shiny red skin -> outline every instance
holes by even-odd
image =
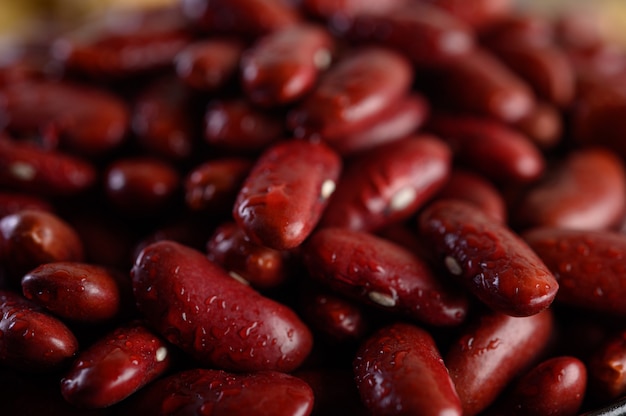
[[[622,261],[626,255],[626,235],[610,231],[573,230],[554,228],[536,228],[523,233],[523,238],[554,274],[559,283],[557,301],[575,306],[587,310],[594,310],[621,317],[626,316],[626,305],[624,304],[626,271]]]
[[[448,64],[464,57],[474,48],[474,35],[470,28],[464,23],[440,8],[424,2],[414,1],[403,7],[398,7],[386,13],[368,13],[358,14],[345,22],[341,21],[341,26],[336,28],[344,36],[354,41],[380,44],[400,51],[408,57],[417,67],[437,68]]]
[[[291,309],[263,296],[248,286],[232,278],[221,268],[207,259],[201,252],[170,241],[161,241],[148,246],[139,255],[131,272],[137,307],[153,327],[170,342],[179,347],[199,363],[232,371],[254,371],[271,370],[289,372],[298,367],[308,355],[312,346],[312,334]]]
[[[490,313],[482,315],[469,327],[464,330],[461,335],[451,346],[444,358],[447,367],[463,407],[463,415],[474,416],[489,406],[511,381],[533,363],[544,351],[548,343],[554,326],[552,310],[546,310],[540,313],[526,317],[514,317],[497,313]]]
[[[435,326],[450,326],[460,324],[466,317],[468,306],[467,299],[462,295],[452,291],[444,285],[425,262],[408,250],[394,243],[364,232],[352,231],[341,228],[326,228],[318,231],[310,238],[304,250],[305,262],[310,275],[315,279],[327,285],[336,291],[365,303]]]
[[[334,48],[334,41],[330,34],[324,28],[308,24],[300,24],[277,31],[262,38],[243,54],[241,61],[241,70],[242,86],[248,98],[255,104],[268,107],[283,105],[298,100],[313,89],[318,79],[320,72],[330,66],[330,62]]]
[[[267,289],[278,286],[286,280],[288,271],[287,260],[282,252],[267,247],[252,243],[243,231],[233,221],[220,225],[209,239],[206,245],[208,258],[219,265],[230,273],[234,272],[237,276],[242,278],[253,287],[260,289]]]
[[[28,299],[47,309],[59,317],[75,321],[95,323],[110,320],[120,312],[120,291],[117,284],[117,280],[113,275],[114,271],[95,265],[73,262],[54,262],[44,264],[28,272],[22,279],[21,283],[24,296]]]
[[[623,160],[605,149],[580,149],[572,151],[546,174],[542,180],[534,184],[527,190],[516,208],[517,222],[526,227],[553,227],[592,230],[610,229],[620,223],[626,210],[626,173]]]
[[[225,158],[206,162],[196,167],[190,171],[184,180],[184,189],[186,206],[193,211],[222,212],[230,212],[240,188],[253,166],[254,162],[250,160],[241,158]]]
[[[506,404],[501,414],[506,415],[563,416],[578,416],[585,395],[587,383],[587,370],[584,363],[577,358],[568,356],[560,356],[543,361],[523,376],[516,384],[512,392],[507,395]]]
[[[188,44],[175,58],[175,67],[177,75],[185,84],[194,89],[202,91],[214,91],[223,87],[235,77],[238,71],[240,59],[245,45],[237,39],[225,38],[213,38],[211,39],[201,40]]]
[[[97,172],[94,166],[85,160],[59,151],[41,149],[31,144],[13,141],[5,137],[0,137],[0,185],[15,190],[39,195],[60,196],[69,196],[89,189],[95,184],[97,177]]]
[[[305,100],[288,114],[288,124],[297,137],[310,137],[325,140],[336,140],[346,134],[350,134],[378,115],[408,92],[413,78],[413,71],[409,62],[404,56],[391,50],[373,46],[369,46],[354,51],[338,60],[320,79],[317,86]]]
[[[139,393],[136,399],[131,399],[131,410],[128,414],[148,414],[156,416],[189,416],[193,415],[214,416],[246,416],[256,414],[279,416],[308,416],[312,411],[314,398],[312,390],[305,382],[298,378],[284,373],[265,371],[248,374],[236,374],[218,370],[202,369],[191,369],[174,374],[152,384]]]
[[[181,184],[181,179],[175,168],[171,165],[158,159],[147,157],[134,157],[136,158],[117,159],[108,167],[105,173],[105,191],[109,201],[118,209],[125,213],[143,215],[150,215],[167,207],[172,201]]]
[[[51,129],[57,131],[62,146],[88,156],[100,155],[119,147],[125,140],[129,122],[129,111],[125,103],[111,92],[91,86],[51,81],[34,81],[7,85],[0,89],[0,114],[9,120],[9,126],[12,130],[26,134]]]
[[[404,323],[397,323],[381,329],[367,339],[360,347],[353,362],[356,383],[362,399],[373,416],[392,415],[462,415],[461,403],[449,374],[431,335],[423,329]]]
[[[245,152],[249,153],[261,151],[283,138],[284,132],[283,120],[255,107],[243,99],[219,101],[210,104],[207,109],[204,120],[204,138],[209,144],[218,148],[234,151],[240,153]]]
[[[116,329],[80,352],[72,365],[61,380],[61,393],[68,402],[80,408],[102,408],[110,406],[121,401],[165,373],[170,365],[170,347],[161,339],[139,323],[131,323]]]
[[[3,217],[0,221],[0,255],[3,266],[8,271],[11,278],[18,282],[26,272],[46,263],[61,261],[82,261],[84,256],[83,245],[75,230],[57,215],[43,211],[33,210],[26,210]]]
[[[52,212],[53,208],[49,202],[43,198],[28,194],[13,192],[0,191],[0,219],[5,216],[13,214],[23,210],[38,210]]]
[[[325,227],[341,227],[363,231],[372,231],[409,217],[444,185],[450,172],[452,160],[451,152],[447,145],[433,136],[414,136],[392,143],[374,148],[357,156],[345,170],[322,218],[321,225]]]
[[[530,139],[510,126],[489,118],[461,115],[438,114],[432,117],[429,121],[428,129],[448,143],[459,162],[490,179],[495,183],[516,184],[527,183],[537,180],[544,172],[546,163],[543,155]]]
[[[289,140],[270,147],[259,158],[246,180],[237,197],[233,211],[234,219],[253,242],[278,250],[285,250],[299,246],[312,231],[317,224],[329,200],[328,184],[336,185],[341,169],[341,160],[335,152],[322,143],[315,143],[298,140]]]
[[[512,126],[528,138],[540,149],[544,151],[552,150],[560,144],[564,136],[563,133],[565,127],[563,118],[558,108],[554,105],[543,101],[539,101],[531,113],[512,124]]]
[[[430,244],[450,273],[480,300],[494,310],[514,316],[527,316],[536,314],[549,307],[556,295],[559,285],[553,274],[526,242],[505,225],[494,219],[472,204],[456,200],[442,200],[433,203],[420,214],[419,221],[420,233]]]
[[[492,24],[497,22],[511,14],[514,8],[514,1],[510,0],[475,0],[471,1],[461,0],[425,0],[425,1],[443,9],[449,13],[478,31],[485,27],[489,27]]]
[[[61,321],[46,313],[39,307],[14,292],[0,291],[0,341],[0,363],[17,369],[21,371],[31,371],[40,372],[53,370],[65,364],[78,351],[78,343],[73,333]]]
[[[590,391],[591,395],[600,400],[613,400],[622,397],[626,391],[626,332],[620,331],[603,342],[591,355],[588,361],[588,367]]]

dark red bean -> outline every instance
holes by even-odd
[[[302,6],[305,11],[313,15],[327,20],[332,23],[338,24],[345,23],[343,20],[347,18],[363,14],[385,14],[395,9],[409,4],[412,0],[384,0],[386,1],[375,0],[302,0]]]
[[[114,271],[94,265],[72,262],[55,262],[44,264],[28,272],[21,280],[22,288],[25,297],[50,311],[59,317],[75,321],[90,322],[98,322],[110,320],[120,312],[120,291],[117,284],[118,278],[113,277]]]
[[[445,326],[456,325],[463,321],[467,313],[468,303],[464,296],[450,290],[434,273],[425,262],[406,249],[396,244],[363,232],[352,231],[340,228],[325,228],[315,233],[305,247],[305,261],[310,275],[338,292],[359,300],[365,303],[412,318],[430,325]]]
[[[291,371],[298,367],[310,352],[312,344],[312,336],[308,329],[289,308],[262,296],[248,286],[237,281],[199,252],[171,241],[162,241],[148,246],[140,253],[131,272],[138,309],[159,332],[170,342],[179,347],[200,363],[234,371],[259,371],[264,370]]]
[[[241,62],[241,72],[243,88],[247,96],[253,103],[264,106],[276,106],[296,101],[312,90],[316,83],[320,72],[330,66],[335,42],[326,30],[317,26],[301,24],[289,27],[261,38],[255,45],[244,53]]]
[[[626,332],[620,331],[602,343],[600,347],[591,354],[588,364],[590,391],[595,398],[605,400],[613,400],[622,397],[626,392]]]
[[[116,329],[80,352],[71,366],[61,381],[61,391],[64,398],[73,405],[82,408],[102,408],[110,406],[123,400],[139,389],[162,375],[170,367],[170,351],[166,343],[140,324],[132,323]]]
[[[32,195],[14,192],[8,192],[0,191],[0,218],[16,213],[23,210],[40,210],[49,212],[53,212],[53,207],[49,202],[42,198]]]
[[[443,200],[432,203],[419,217],[419,227],[422,235],[430,243],[449,273],[457,278],[464,286],[484,303],[494,310],[514,316],[523,316],[534,315],[547,308],[555,298],[559,285],[549,269],[524,241],[505,225],[492,218],[473,205],[459,200]]]
[[[59,320],[47,314],[39,307],[15,293],[6,291],[0,291],[0,363],[4,366],[9,366],[22,371],[32,371],[41,372],[53,370],[66,363],[78,351],[78,342],[70,330]]]
[[[449,374],[431,335],[424,330],[408,324],[397,323],[381,329],[371,336],[357,351],[353,364],[356,382],[362,399],[372,415],[462,415],[461,403]]]
[[[138,394],[131,408],[137,410],[127,413],[132,414],[144,413],[159,416],[205,415],[210,416],[244,416],[254,414],[263,414],[277,416],[308,416],[312,411],[314,398],[312,390],[305,382],[291,375],[269,371],[246,374],[229,373],[224,371],[204,369],[191,369],[174,374],[152,384]]]
[[[487,45],[512,43],[538,47],[556,43],[555,34],[555,28],[552,22],[545,16],[532,13],[515,13],[503,16],[480,31],[480,42]]]
[[[272,146],[261,155],[245,182],[238,195],[233,210],[235,220],[253,242],[279,250],[294,248],[302,243],[317,224],[330,196],[334,192],[341,168],[341,161],[337,154],[322,143],[313,143],[297,140],[291,140]]]
[[[351,369],[332,369],[322,368],[318,369],[313,369],[297,371],[294,375],[303,380],[313,389],[315,400],[312,415],[338,416],[343,416],[347,415],[356,416],[365,416],[369,414],[361,400],[358,391],[354,382],[354,376]]]
[[[372,231],[392,223],[408,218],[444,184],[448,177],[451,166],[451,152],[443,142],[431,136],[412,136],[406,139],[375,148],[358,156],[345,170],[340,180],[336,191],[331,198],[321,222],[324,227],[343,227],[355,230]]]
[[[460,337],[453,343],[444,359],[461,401],[463,409],[463,415],[472,416],[479,413],[492,403],[511,381],[540,356],[548,343],[553,327],[553,316],[550,309],[535,315],[521,318],[495,313],[484,314],[469,327],[465,329]]]
[[[462,0],[424,0],[447,11],[451,14],[477,30],[484,28],[509,16],[513,12],[514,1],[510,0],[475,0],[470,2]]]
[[[367,47],[352,52],[341,59],[322,76],[316,88],[305,100],[288,115],[288,124],[297,137],[318,137],[324,140],[331,140],[353,132],[394,103],[409,90],[413,75],[409,61],[401,55],[390,50],[376,47]]]
[[[556,106],[545,102],[539,101],[531,112],[511,125],[527,137],[540,149],[544,151],[548,151],[553,149],[561,143],[564,133],[564,123],[561,114]]]

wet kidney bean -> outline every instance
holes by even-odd
[[[138,309],[161,335],[202,364],[233,371],[259,371],[263,370],[292,371],[300,365],[309,353],[312,345],[312,334],[291,309],[259,294],[248,286],[232,278],[222,269],[210,261],[200,252],[171,241],[161,241],[145,247],[137,258],[131,272],[134,292]]]
[[[233,215],[237,223],[244,231],[251,241],[278,250],[290,249],[299,246],[312,231],[317,224],[328,201],[335,189],[341,168],[341,160],[338,155],[323,143],[314,143],[298,140],[288,140],[268,148],[259,158],[243,185],[237,197],[233,211]]]
[[[7,291],[0,291],[0,362],[4,366],[9,366],[22,371],[44,372],[58,368],[67,362],[78,350],[78,341],[68,327],[56,318],[46,313],[42,309],[16,293]]]
[[[113,277],[114,271],[98,266],[89,264],[72,262],[54,262],[44,264],[28,272],[21,280],[22,290],[26,298],[46,308],[57,316],[74,321],[89,322],[100,322],[110,320],[120,312],[120,291],[117,284],[117,278]]]
[[[511,381],[543,353],[547,345],[554,326],[552,311],[546,310],[537,314],[526,317],[515,317],[493,312],[483,314],[470,324],[453,343],[444,357],[445,362],[462,404],[463,415],[471,416],[479,413],[489,406]]]
[[[404,323],[395,323],[378,331],[366,340],[357,352],[353,364],[356,383],[363,401],[372,415],[462,415],[461,403],[443,360],[431,335],[423,329]]]
[[[80,352],[72,365],[61,380],[61,391],[65,400],[80,408],[101,408],[108,407],[126,398],[142,387],[165,373],[170,365],[170,347],[156,335],[139,323],[132,323],[116,329]]]
[[[466,298],[447,287],[430,268],[427,263],[399,245],[367,233],[338,228],[324,228],[315,233],[311,238],[304,249],[306,265],[311,276],[338,292],[350,296],[368,304],[412,318],[430,325],[447,326],[459,324],[465,319],[468,306]]]
[[[620,331],[603,342],[599,348],[591,354],[588,363],[590,389],[593,396],[599,399],[614,399],[621,398],[626,392],[626,332]]]
[[[492,309],[514,316],[526,316],[536,314],[550,306],[557,293],[559,285],[552,273],[525,241],[505,225],[484,213],[478,208],[466,202],[455,200],[443,200],[432,203],[419,216],[419,228],[422,236],[429,242],[450,274],[458,279],[471,292]]]

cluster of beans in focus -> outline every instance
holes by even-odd
[[[569,11],[554,19],[522,12],[507,0],[183,0],[175,6],[152,10],[116,12],[67,33],[48,35],[0,61],[0,413],[10,415],[523,415],[575,415],[617,403],[626,393],[626,50],[605,37],[593,16]]]

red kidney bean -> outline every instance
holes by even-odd
[[[200,363],[232,371],[259,371],[264,370],[291,371],[299,366],[311,350],[312,336],[308,329],[289,308],[262,296],[248,286],[233,279],[222,269],[207,259],[202,253],[170,241],[156,242],[145,248],[138,257],[131,272],[138,309],[159,332],[170,342],[179,347]]]
[[[408,218],[446,182],[451,168],[451,152],[443,142],[431,136],[411,136],[406,139],[375,148],[358,156],[345,170],[322,218],[321,225],[327,227],[343,227],[355,230],[373,231],[389,224]]]
[[[64,398],[73,405],[82,408],[102,408],[110,406],[123,400],[145,385],[153,381],[167,371],[170,365],[170,352],[167,344],[142,325],[137,323],[132,323],[116,329],[80,352],[71,366],[61,381],[61,391]]]
[[[187,176],[184,181],[186,207],[193,211],[224,212],[230,213],[235,200],[241,186],[248,175],[253,165],[253,161],[240,158],[226,158],[224,159],[212,160],[195,167]]]
[[[50,212],[54,210],[51,204],[45,199],[32,195],[21,193],[0,191],[0,219],[5,216],[17,213],[23,210],[38,210]]]
[[[420,232],[430,243],[450,274],[455,277],[471,292],[492,309],[514,316],[523,316],[534,315],[547,308],[555,298],[559,285],[550,270],[524,241],[505,225],[492,218],[475,206],[465,202],[456,200],[442,200],[433,203],[422,212],[419,219]]]
[[[428,129],[448,143],[451,148],[456,159],[463,164],[482,174],[496,183],[528,183],[536,180],[543,174],[545,167],[544,157],[528,138],[511,127],[489,118],[463,115],[437,114],[429,120]]]
[[[78,351],[78,343],[72,332],[59,320],[47,314],[40,308],[15,293],[6,291],[0,291],[0,363],[4,366],[9,366],[22,371],[30,371],[43,372],[53,370],[65,364]]]
[[[424,2],[410,2],[407,6],[395,8],[386,13],[364,13],[355,15],[352,19],[339,20],[339,25],[334,29],[352,41],[381,44],[400,51],[408,57],[417,67],[440,67],[466,56],[474,47],[474,37],[472,31],[462,22],[444,10]]]
[[[310,275],[334,290],[366,303],[431,325],[442,326],[457,325],[465,319],[468,307],[467,300],[464,296],[450,290],[435,274],[425,262],[403,247],[370,234],[339,228],[326,228],[320,230],[313,235],[304,250],[305,262]]]
[[[505,18],[512,13],[514,2],[511,0],[475,0],[471,2],[460,0],[422,0],[430,3],[447,11],[451,14],[477,30],[491,26],[494,22],[498,22],[503,18]]]
[[[233,211],[233,215],[237,223],[241,227],[252,242],[279,250],[294,248],[301,244],[315,227],[335,188],[341,169],[341,161],[337,154],[323,144],[296,140],[289,140],[270,147],[259,158],[238,194]]]
[[[119,98],[110,92],[90,86],[50,81],[33,81],[8,85],[0,89],[0,118],[5,117],[9,122],[9,128],[14,131],[26,133],[53,129],[58,131],[59,139],[64,147],[86,155],[100,155],[120,146],[125,139],[129,122],[129,114],[126,104]]]
[[[95,167],[90,163],[79,158],[56,151],[43,150],[28,143],[22,143],[0,136],[0,185],[20,191],[27,192],[32,192],[43,195],[66,196],[79,193],[92,187],[96,180],[97,173]]]
[[[43,211],[33,210],[25,210],[14,214],[3,217],[0,221],[0,254],[4,268],[15,281],[19,282],[23,274],[42,264],[59,261],[82,261],[84,256],[82,243],[74,229],[57,215]]]
[[[381,329],[371,336],[357,351],[353,364],[356,382],[362,399],[372,415],[406,415],[410,414],[429,415],[462,415],[461,403],[449,374],[431,335],[423,329],[404,323],[397,323]]]
[[[298,100],[311,91],[316,83],[320,72],[330,66],[334,47],[334,41],[328,32],[323,28],[307,24],[291,26],[263,37],[251,48],[244,53],[241,60],[241,66],[242,86],[247,96],[253,103],[263,106],[274,106],[286,104]]]
[[[305,11],[317,17],[325,19],[332,23],[339,24],[344,23],[343,19],[365,14],[385,14],[397,8],[410,4],[411,0],[387,0],[385,1],[373,0],[302,0],[302,6]]]
[[[240,152],[251,152],[260,151],[282,138],[284,131],[283,121],[270,114],[254,107],[248,102],[243,100],[215,101],[208,106],[205,116],[205,140],[214,147]]]
[[[138,158],[117,159],[107,169],[105,175],[105,189],[108,199],[116,208],[125,213],[141,215],[153,214],[160,210],[164,210],[172,200],[180,184],[180,178],[178,172],[170,165],[157,159],[144,157]]]
[[[531,113],[511,125],[527,137],[541,150],[545,152],[553,149],[561,143],[564,129],[564,124],[561,114],[556,106],[546,102],[539,101]]]
[[[461,401],[464,415],[471,416],[479,413],[490,405],[509,383],[536,359],[540,356],[547,345],[553,328],[553,316],[550,309],[532,316],[524,317],[514,317],[497,313],[483,314],[467,328],[451,346],[444,359]]]
[[[267,289],[279,286],[287,278],[288,270],[287,259],[283,253],[251,242],[244,232],[234,223],[229,222],[219,226],[206,244],[208,258],[222,267],[233,277],[259,289]]]
[[[503,16],[480,31],[480,42],[487,45],[496,44],[500,44],[504,45],[508,43],[539,47],[556,43],[555,30],[554,24],[545,16],[527,13],[520,13]]]
[[[542,180],[532,185],[522,197],[516,211],[518,223],[528,226],[539,226],[593,230],[612,228],[620,222],[626,210],[626,174],[622,160],[604,149],[582,149],[569,152],[567,157],[546,174]]]
[[[21,285],[25,297],[49,310],[57,316],[74,321],[91,322],[100,322],[110,320],[120,312],[120,291],[117,284],[117,278],[113,277],[114,271],[95,265],[73,262],[54,262],[44,264],[30,271],[22,278]]]
[[[223,87],[233,80],[238,71],[240,59],[244,49],[243,41],[233,38],[214,38],[201,40],[188,44],[175,58],[175,67],[178,77],[189,87],[202,91],[214,91]]]
[[[297,107],[288,116],[288,124],[297,137],[319,137],[326,140],[340,137],[351,132],[378,115],[408,91],[413,76],[410,64],[402,55],[387,49],[371,46],[357,50],[342,58],[321,77],[315,90]]]
[[[588,363],[589,379],[591,394],[596,398],[613,400],[622,397],[626,392],[626,333],[623,331],[619,331],[600,345],[598,349],[592,353]]]
[[[624,286],[623,282],[626,269],[623,265],[623,258],[626,251],[626,235],[615,232],[604,231],[573,230],[554,228],[538,228],[526,232],[523,236],[525,240],[554,274],[559,283],[557,301],[575,306],[584,310],[596,310],[615,316],[626,316],[626,306],[623,301]]]
[[[594,10],[587,8],[574,8],[567,10],[563,10],[556,18],[554,25],[555,33],[559,43],[567,47],[578,49],[584,49],[593,47],[605,42],[606,36],[604,25],[600,17]]]
[[[308,416],[313,408],[314,397],[311,388],[303,381],[291,375],[270,371],[265,371],[248,374],[236,374],[218,370],[200,369],[192,369],[177,373],[155,382],[139,393],[131,408],[143,413],[163,416],[167,415],[178,416],[197,414],[216,416],[241,416],[255,414],[265,414],[279,416]],[[128,414],[138,414],[131,410]]]

